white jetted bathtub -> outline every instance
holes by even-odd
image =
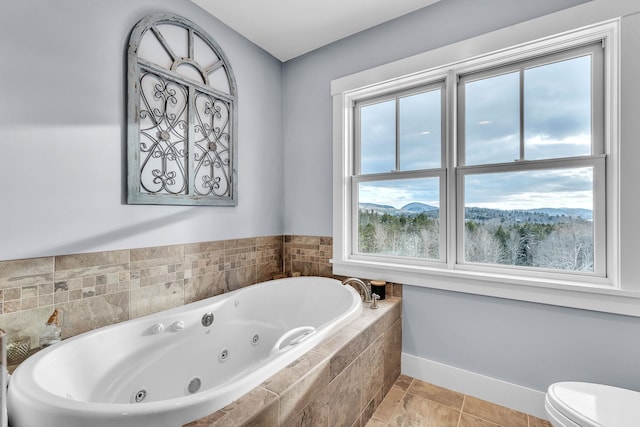
[[[326,336],[357,318],[362,310],[361,296],[350,286],[344,286],[337,280],[315,277],[300,277],[269,281],[163,312],[95,330],[58,343],[30,357],[17,368],[10,380],[8,395],[8,412],[12,427],[122,427],[126,426],[177,427],[216,411],[254,388],[317,344]]]

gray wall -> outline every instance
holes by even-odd
[[[0,180],[3,202],[0,211],[0,260],[120,249],[283,234],[282,63],[271,56],[187,0],[54,0],[1,0],[0,31]],[[233,207],[130,206],[125,204],[126,144],[124,131],[125,105],[125,54],[129,32],[140,18],[154,11],[166,11],[181,15],[197,23],[216,40],[228,57],[236,77],[239,96],[239,206]]]
[[[411,355],[439,362],[542,391],[552,382],[569,379],[592,381],[640,389],[640,374],[636,364],[640,357],[640,319],[581,310],[409,286],[404,287],[403,351]],[[364,32],[286,63],[284,71],[285,139],[285,233],[331,235],[332,191],[331,167],[332,149],[331,117],[332,107],[329,86],[332,79],[377,66],[581,3],[577,1],[514,2],[507,0],[446,0],[428,8]],[[637,163],[636,137],[629,134],[637,121],[631,117],[637,109],[637,86],[623,86],[623,118],[628,124],[622,131],[627,133],[622,149],[622,194],[628,194],[637,181],[632,163]],[[638,276],[635,243],[623,238],[621,249],[624,281],[635,281]],[[625,235],[637,232],[637,197],[621,197],[621,221]],[[640,64],[630,45],[623,45],[623,81],[631,81]],[[636,26],[630,18],[623,27],[626,39],[633,39]]]
[[[436,4],[342,40],[285,63],[284,72],[284,152],[286,169],[285,174],[285,234],[332,235],[332,101],[330,93],[331,80],[436,48],[582,3],[585,0],[550,0],[528,1],[496,0],[443,0]]]
[[[541,391],[545,391],[549,384],[564,380],[593,382],[635,389],[640,389],[640,370],[638,366],[640,347],[637,337],[640,332],[640,318],[487,297],[409,286],[405,286],[403,292],[403,352],[413,355]]]

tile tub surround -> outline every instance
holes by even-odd
[[[294,273],[299,273],[304,276],[319,276],[330,277],[332,274],[332,268],[329,261],[332,257],[333,239],[330,237],[287,235],[284,238],[284,260],[283,274],[290,275]]]
[[[0,261],[0,327],[6,330],[10,340],[12,336],[30,336],[32,348],[36,348],[45,323],[54,308],[62,308],[64,315],[62,335],[66,338],[91,330],[192,302],[284,275],[296,274],[343,278],[332,274],[329,260],[332,252],[332,237],[279,235],[270,236],[157,247],[46,257],[20,260]],[[396,284],[387,284],[387,295],[402,296],[402,286]]]
[[[401,375],[391,389],[377,409],[373,416],[365,426],[370,427],[434,426],[440,427],[552,427],[549,422],[532,416],[470,396],[459,393],[403,375]]]
[[[189,423],[186,427],[237,427],[241,426],[288,427],[298,426],[321,427],[359,427],[365,425],[400,375],[401,335],[401,298],[391,297],[379,302],[379,310],[370,310],[366,304],[361,316],[351,324],[333,334],[300,358],[230,405],[202,419]]]
[[[30,336],[32,349],[38,346],[38,338],[54,308],[63,309],[63,339],[94,329],[189,303],[270,279],[283,272],[283,235],[115,251],[56,256],[22,260],[0,261],[0,327],[8,332],[9,336]]]

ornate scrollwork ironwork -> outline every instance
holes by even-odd
[[[160,14],[147,17],[137,24],[130,38],[129,57],[129,203],[212,204],[233,205],[237,203],[235,132],[236,91],[234,78],[224,54],[213,40],[193,23],[178,16]],[[210,82],[220,82],[220,78],[208,78],[221,71],[228,78],[219,88]],[[183,29],[186,37],[176,37],[176,30],[166,31],[168,25]],[[203,45],[209,47],[210,53],[203,53]],[[187,58],[175,53],[188,52]],[[176,45],[186,40],[186,46]],[[190,74],[189,70],[194,70],[197,74]]]
[[[222,196],[228,193],[230,186],[229,163],[230,139],[229,126],[230,106],[224,101],[203,93],[197,93],[195,99],[196,124],[195,129],[196,134],[194,159],[195,163],[195,179],[197,184],[195,188],[196,193],[200,195],[212,194],[216,196]]]
[[[184,194],[187,187],[187,166],[188,159],[187,140],[188,120],[187,116],[188,94],[187,88],[179,84],[152,73],[146,72],[140,76],[140,96],[141,100],[140,119],[140,151],[141,155],[140,172],[140,180],[141,190],[154,194]]]

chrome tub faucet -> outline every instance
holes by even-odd
[[[366,284],[360,279],[356,278],[348,278],[342,282],[343,285],[347,285],[353,283],[357,284],[363,292],[364,297],[363,302],[366,303],[371,303],[371,308],[374,309],[378,308],[377,301],[380,297],[376,294],[372,294],[370,287]]]

